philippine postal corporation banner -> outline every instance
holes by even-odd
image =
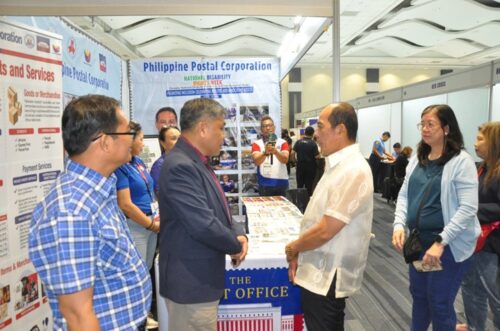
[[[168,59],[143,59],[130,61],[131,98],[132,118],[141,124],[146,135],[156,135],[157,131],[154,125],[154,117],[157,110],[167,106],[174,108],[179,116],[183,104],[188,100],[201,97],[214,99],[223,105],[227,110],[226,125],[246,124],[251,125],[258,123],[263,115],[270,115],[274,120],[277,128],[280,128],[280,103],[279,62],[277,58],[170,58]]]
[[[63,149],[60,124],[62,108],[62,57],[61,53],[62,41],[60,36],[25,26],[17,25],[0,21],[0,148],[2,157],[0,157],[0,330],[43,330],[52,329],[51,320],[51,313],[43,287],[28,256],[28,240],[32,211],[48,190],[63,167]]]

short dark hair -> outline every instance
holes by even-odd
[[[328,119],[331,126],[333,128],[340,124],[344,124],[347,130],[347,134],[350,141],[356,141],[358,126],[358,122],[356,113],[353,107],[348,103],[344,102],[340,102],[334,106],[330,114]]]
[[[386,132],[383,132],[382,136],[384,136],[384,135],[389,137],[390,139],[391,135],[389,131],[384,131]]]
[[[425,108],[421,115],[421,119],[426,113],[435,112],[440,122],[441,128],[448,126],[449,130],[447,136],[446,134],[444,140],[443,155],[438,159],[438,164],[443,165],[447,163],[454,156],[459,154],[464,147],[463,137],[459,127],[459,125],[455,115],[451,107],[445,104],[440,104],[436,105],[431,105]],[[428,160],[428,156],[431,151],[431,147],[422,140],[418,143],[417,154],[420,165],[426,165]]]
[[[315,130],[314,129],[313,127],[309,126],[308,127],[307,126],[305,130],[305,134],[306,136],[310,136],[314,135]]]
[[[271,120],[273,123],[274,126],[274,121],[271,116],[267,115],[265,115],[261,118],[260,123],[261,127],[262,125],[262,123],[267,120]]]
[[[79,155],[86,151],[92,141],[99,133],[115,131],[118,125],[117,109],[120,108],[120,104],[116,99],[102,95],[86,95],[72,100],[65,108],[62,117],[62,128],[63,144],[65,149],[69,156]]]
[[[160,114],[163,112],[169,112],[173,114],[174,114],[176,122],[178,121],[177,115],[175,110],[171,107],[162,107],[164,108],[160,108],[156,113],[155,117],[155,121],[157,122]]]
[[[141,131],[142,131],[142,126],[138,123],[134,121],[130,121],[129,123],[130,129],[136,132],[137,133]],[[137,135],[135,135],[134,138],[134,139],[139,136]]]
[[[181,129],[182,131],[191,129],[201,120],[206,118],[215,119],[225,115],[225,110],[223,106],[215,100],[206,98],[197,98],[185,102],[181,110],[180,123]]]
[[[401,148],[401,144],[399,142],[395,142],[397,143],[393,144],[393,148]]]

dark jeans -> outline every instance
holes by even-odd
[[[443,270],[435,272],[417,272],[412,264],[409,265],[410,291],[413,299],[412,312],[411,331],[427,331],[431,322],[434,331],[455,331],[456,321],[456,316],[454,308],[454,302],[464,275],[471,265],[471,258],[459,263],[455,262],[454,258],[448,246],[446,246],[441,259]]]
[[[488,313],[488,302],[493,314],[493,318],[494,330],[500,330],[500,285],[499,258],[497,254],[485,251],[481,251],[474,254],[472,258],[472,265],[464,277],[462,284],[462,293],[465,313],[467,320],[468,327],[470,331],[484,331]]]
[[[262,196],[282,196],[284,197],[288,188],[288,184],[287,186],[275,186],[277,187],[271,186],[265,186],[259,185],[259,195]]]
[[[346,298],[335,298],[335,287],[336,277],[333,278],[332,284],[326,296],[321,295],[308,291],[307,289],[301,288],[301,303],[304,314],[304,318],[308,331],[344,331],[344,320],[345,314]]]
[[[297,188],[301,188],[305,187],[307,189],[309,196],[312,196],[313,190],[313,186],[316,175],[316,162],[311,164],[303,163],[297,163],[296,172]]]

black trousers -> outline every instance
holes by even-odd
[[[316,175],[316,164],[315,162],[311,164],[304,163],[302,164],[297,162],[296,171],[297,188],[301,188],[305,187],[307,189],[309,196],[312,196],[313,190],[313,186]]]
[[[278,186],[274,187],[268,186],[259,186],[259,195],[262,196],[282,196],[284,197],[288,188],[288,184],[287,186]]]
[[[321,295],[308,291],[307,289],[301,288],[301,301],[304,314],[304,318],[308,331],[344,331],[344,320],[345,314],[346,298],[335,298],[335,289],[336,275],[326,296]]]
[[[372,153],[369,158],[369,164],[372,171],[373,181],[374,191],[376,192],[380,192],[382,188],[382,185],[380,177],[381,177],[381,164],[380,160],[376,155]],[[383,182],[383,177],[382,180]]]

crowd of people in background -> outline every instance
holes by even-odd
[[[69,158],[65,168],[41,203],[33,211],[29,240],[30,257],[45,286],[54,318],[54,329],[95,329],[110,330],[141,329],[159,326],[151,315],[152,287],[150,273],[155,255],[159,252],[160,293],[169,310],[169,330],[216,330],[217,306],[224,290],[225,256],[229,255],[235,268],[245,260],[249,246],[243,225],[234,221],[225,194],[238,192],[238,187],[228,174],[218,178],[210,164],[210,158],[219,156],[221,170],[233,156],[220,154],[224,141],[224,107],[212,99],[194,99],[186,102],[179,113],[169,107],[159,108],[154,118],[162,154],[149,170],[139,156],[144,145],[141,124],[127,120],[116,99],[90,94],[76,99],[66,106],[62,118],[63,144]],[[290,281],[300,286],[305,323],[309,330],[343,330],[346,300],[361,287],[368,254],[373,215],[373,194],[379,192],[396,204],[391,245],[403,252],[411,234],[416,236],[420,245],[417,258],[408,265],[410,292],[413,301],[411,329],[425,331],[431,323],[434,330],[484,330],[488,308],[492,310],[495,329],[500,329],[500,141],[500,122],[489,122],[479,127],[474,150],[482,161],[477,169],[473,157],[465,151],[463,135],[454,112],[448,105],[432,105],[425,108],[417,125],[421,139],[412,158],[413,147],[394,143],[391,154],[385,146],[392,135],[387,131],[374,141],[368,161],[361,153],[357,140],[358,121],[354,108],[345,102],[326,106],[319,116],[317,128],[306,127],[300,137],[285,129],[278,138],[273,118],[265,114],[260,120],[260,136],[250,145],[256,168],[258,192],[261,196],[286,195],[289,190],[289,177],[294,166],[298,189],[307,191],[307,201],[299,237],[285,246]],[[457,324],[454,302],[461,287],[467,324]]]

